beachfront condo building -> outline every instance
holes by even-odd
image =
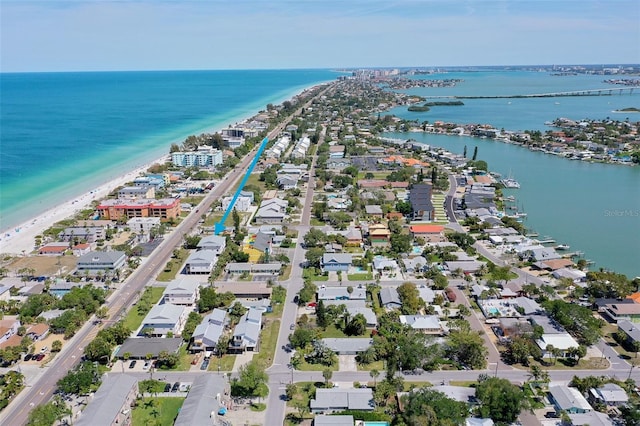
[[[161,219],[161,221],[166,221],[177,218],[180,213],[180,200],[176,198],[167,198],[159,200],[149,199],[121,200],[122,199],[105,199],[96,208],[101,218],[109,220],[128,220],[137,217],[156,217]]]
[[[172,161],[174,165],[182,167],[214,167],[223,163],[223,156],[221,151],[207,146],[200,146],[196,151],[182,152],[175,152],[171,154]]]

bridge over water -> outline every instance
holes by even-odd
[[[629,94],[629,95],[633,94],[634,89],[640,89],[640,86],[629,86],[627,87],[590,89],[571,91],[531,94],[513,95],[509,95],[463,96],[450,95],[448,96],[427,96],[427,98],[432,99],[436,98],[445,99],[501,99],[524,98],[535,98],[558,97],[589,96],[607,96]]]

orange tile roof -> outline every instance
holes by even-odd
[[[574,265],[573,261],[569,259],[554,259],[550,260],[544,261],[542,263],[552,270],[555,270]]]
[[[631,299],[635,302],[633,303],[640,303],[640,292],[637,292],[632,294],[626,297],[629,299]]]
[[[21,343],[22,339],[19,335],[15,334],[16,335],[13,335],[8,339],[0,344],[0,349],[6,349],[4,348],[19,346]]]
[[[438,225],[412,225],[410,228],[411,232],[416,233],[440,233],[444,230],[444,226]]]

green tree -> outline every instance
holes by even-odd
[[[411,249],[411,236],[407,234],[397,233],[393,233],[390,238],[390,249],[393,253],[397,254],[404,253],[408,253]]]
[[[351,319],[345,329],[345,334],[352,336],[360,336],[365,334],[366,330],[366,319],[362,313],[358,313]]]
[[[324,249],[319,247],[315,248],[315,247],[307,250],[305,254],[305,258],[309,266],[319,269],[320,267],[321,261],[324,254]]]
[[[450,359],[454,360],[463,365],[475,369],[482,369],[486,367],[486,357],[488,352],[479,333],[475,331],[454,330],[450,333],[446,340],[445,348],[445,352]]]
[[[295,329],[293,333],[289,335],[289,341],[292,347],[297,349],[301,349],[310,344],[317,338],[317,334],[315,330],[310,329],[301,327]]]
[[[435,426],[456,425],[464,424],[465,420],[468,415],[468,410],[465,403],[456,401],[447,397],[444,393],[432,390],[427,387],[409,393],[401,398],[405,410],[398,415],[406,425],[431,425]]]
[[[474,148],[472,159],[472,161],[476,161],[478,152],[478,148],[476,145]]]
[[[54,352],[60,352],[60,351],[62,348],[62,342],[59,340],[54,340],[52,343],[51,347],[51,351]]]
[[[398,295],[402,304],[401,310],[403,314],[408,315],[415,315],[418,311],[425,303],[420,299],[419,292],[414,284],[410,282],[405,282],[398,287],[397,290]]]
[[[196,328],[202,321],[202,317],[196,312],[190,312],[182,332],[182,338],[187,342],[190,340]]]
[[[264,371],[255,361],[252,361],[247,364],[239,368],[238,374],[238,378],[232,379],[231,386],[231,392],[232,396],[255,397],[260,396],[264,396],[264,390],[269,377]]]
[[[374,380],[374,388],[376,385],[376,381],[378,376],[379,378],[380,373],[377,369],[373,369],[371,370],[370,371],[370,375]]]
[[[327,319],[327,311],[323,301],[319,300],[316,307],[316,323],[320,328],[324,329],[326,328],[328,324]]]
[[[480,403],[479,412],[482,418],[490,418],[496,422],[505,423],[513,423],[525,406],[525,395],[521,388],[515,385],[511,384],[508,380],[500,378],[488,378],[479,382],[476,388],[476,396]]]
[[[106,364],[110,357],[112,349],[112,345],[108,341],[103,338],[98,336],[94,339],[85,347],[84,352],[86,358],[90,361],[97,361]]]
[[[331,380],[332,374],[333,373],[331,369],[325,368],[327,369],[323,369],[322,374],[325,381],[325,387],[329,387],[329,381]]]

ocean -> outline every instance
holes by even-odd
[[[593,261],[595,269],[601,267],[623,273],[632,278],[640,275],[640,167],[602,164],[573,161],[488,139],[416,133],[392,133],[385,136],[411,139],[462,154],[466,144],[469,155],[478,147],[478,159],[487,161],[490,169],[506,177],[510,174],[521,184],[521,188],[504,192],[516,196],[518,208],[527,212],[525,226],[543,237],[547,236],[555,239],[557,243],[570,244],[570,252],[581,251],[586,259]],[[578,120],[585,119],[605,119],[640,121],[640,114],[614,112],[627,107],[640,107],[640,93],[636,91],[631,95],[496,99],[463,99],[464,106],[437,106],[426,112],[409,112],[406,107],[399,107],[389,111],[402,118],[433,122],[438,120],[463,124],[488,124],[508,130],[551,130],[544,123],[562,117]],[[514,95],[610,88],[614,93],[623,86],[611,86],[601,81],[607,77],[592,75],[556,76],[541,72],[509,71],[482,71],[439,74],[419,77],[434,79],[460,79],[465,80],[451,88],[417,88],[403,91],[427,97],[436,96],[465,95],[469,96]]]
[[[188,135],[221,128],[254,114],[269,103],[279,103],[311,85],[335,79],[339,75],[328,70],[262,70],[258,71],[202,71],[0,74],[0,230],[9,229],[40,213],[167,153],[170,143],[183,141]],[[405,133],[390,136],[409,137],[461,153],[465,144],[470,154],[478,145],[480,158],[488,161],[490,168],[506,176],[510,173],[522,184],[521,189],[514,191],[519,207],[528,212],[527,227],[571,246],[571,251],[583,251],[596,265],[624,273],[631,277],[640,275],[638,256],[640,250],[640,184],[640,167],[593,164],[566,160],[490,140]],[[408,112],[404,106],[390,111],[398,116],[431,121],[441,120],[459,123],[485,123],[510,130],[549,130],[543,123],[559,117],[577,119],[615,117],[620,120],[640,120],[640,115],[616,113],[617,108],[640,107],[640,92],[632,95],[519,99],[484,99],[464,100],[465,105],[458,107],[434,107],[427,113]],[[452,88],[421,88],[406,91],[426,96],[524,94],[618,87],[603,84],[604,77],[583,75],[558,77],[540,72],[508,71],[474,71],[420,76],[432,79],[459,78],[465,80]]]
[[[77,73],[5,73],[0,76],[0,230],[5,231],[65,201],[69,200],[135,168],[167,154],[171,143],[181,142],[189,135],[222,128],[253,115],[270,103],[279,103],[315,84],[335,79],[339,75],[328,70],[244,70],[234,71],[91,72]]]

